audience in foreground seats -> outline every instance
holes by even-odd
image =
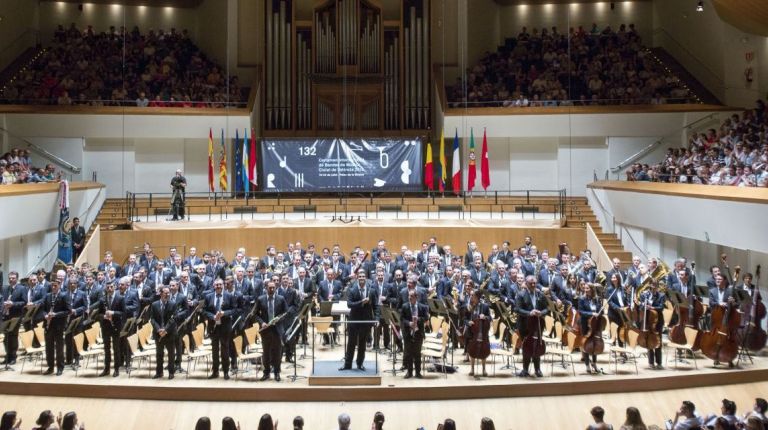
[[[122,26],[119,31],[113,26],[104,32],[96,32],[91,25],[82,32],[73,23],[67,31],[60,24],[50,44],[36,60],[16,77],[13,85],[9,85],[0,96],[2,103],[19,104],[49,104],[68,105],[166,107],[224,107],[229,103],[237,104],[243,100],[237,77],[227,75],[193,43],[186,29],[178,33],[174,27],[168,32],[161,29],[142,32],[136,26],[128,34]]]
[[[597,105],[687,103],[690,99],[690,93],[679,79],[664,70],[662,66],[644,46],[632,23],[628,26],[622,24],[616,32],[609,26],[601,29],[594,23],[589,33],[580,26],[563,35],[557,27],[539,30],[535,28],[530,34],[525,26],[517,37],[507,39],[506,44],[496,52],[486,54],[477,65],[467,71],[467,76],[447,91],[452,107],[462,106],[465,102],[471,105],[515,107],[573,105]]]
[[[768,187],[768,116],[766,112],[766,102],[759,100],[754,109],[746,110],[740,115],[734,114],[723,122],[719,130],[709,129],[704,133],[693,132],[690,136],[687,148],[676,148],[668,150],[663,161],[653,165],[637,163],[626,170],[626,179],[632,181],[641,181],[757,187]]]

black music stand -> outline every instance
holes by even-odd
[[[286,333],[286,337],[285,342],[290,344],[292,339],[298,334],[298,330],[302,327],[302,319],[298,316],[293,320]],[[288,376],[292,383],[299,379],[306,379],[306,376],[300,375],[297,374],[297,367],[300,367],[297,363],[298,360],[296,356],[296,342],[293,342],[291,346],[292,347],[293,363],[293,374]],[[306,344],[304,348],[306,349]],[[301,366],[302,368],[305,366]]]
[[[0,325],[0,333],[6,336],[10,333],[14,331],[18,325],[21,319],[20,317],[16,317],[3,321]],[[0,371],[15,371],[10,365],[10,361],[6,355],[5,366],[1,368],[0,367]]]
[[[66,329],[65,328],[64,334],[65,336],[71,334],[69,333],[74,333],[83,318],[84,317],[80,316],[69,322]]]
[[[392,370],[385,370],[384,373],[392,373],[393,376],[396,376],[398,371],[396,366],[397,358],[397,341],[400,337],[399,331],[396,330],[395,327],[400,327],[399,322],[399,313],[393,309],[386,307],[381,307],[381,317],[387,325],[390,332],[390,349],[392,366]]]
[[[707,286],[705,285],[698,285],[694,287],[694,294],[699,297],[708,297],[709,291]]]
[[[302,323],[306,323],[307,320],[313,305],[313,302],[310,300],[306,300],[302,305],[298,314],[297,315],[296,320],[299,320],[299,326],[302,326]],[[311,356],[307,356],[307,343],[304,343],[302,356],[298,359],[304,359],[310,357],[314,358],[314,350]],[[295,344],[293,349],[294,357],[294,362],[296,362],[297,358],[295,354]]]
[[[36,312],[39,310],[40,306],[39,304],[35,304],[35,305],[30,307],[25,311],[24,315],[21,320],[22,321],[19,323],[23,325],[32,320]]]

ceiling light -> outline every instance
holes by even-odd
[[[704,10],[704,5],[703,1],[699,1],[696,7],[696,11],[699,12],[703,12]]]

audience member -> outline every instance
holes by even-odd
[[[58,428],[53,424],[57,421],[53,414],[50,410],[46,410],[41,413],[36,421],[36,425],[32,430],[45,430],[54,429]]]
[[[695,405],[691,401],[683,401],[679,409],[676,413],[674,421],[667,422],[671,425],[669,427],[674,430],[687,430],[698,429],[702,424],[702,419],[695,414]]]
[[[17,415],[15,411],[8,411],[4,413],[0,419],[0,430],[19,430],[23,420],[19,419],[17,422]]]
[[[211,422],[209,417],[205,416],[199,418],[195,426],[195,430],[211,430]]]
[[[84,428],[83,424],[78,423],[78,419],[75,412],[69,412],[63,416],[62,420],[60,414],[58,418],[59,420],[59,426],[60,430],[80,430]]]
[[[226,417],[222,418],[222,430],[240,430],[240,428],[239,421],[237,424],[235,421],[232,417]],[[261,423],[259,426],[259,430],[262,430]]]
[[[440,429],[445,430],[456,430],[456,425],[454,420],[449,418],[446,418],[444,422],[442,423],[442,427],[439,427]]]
[[[275,419],[274,424],[270,414],[263,414],[260,419],[257,430],[275,430],[277,427],[277,422]],[[239,423],[237,429],[240,430]]]
[[[599,406],[595,406],[589,411],[593,419],[594,423],[587,426],[586,430],[613,430],[613,426],[610,424],[604,422],[604,418],[605,412],[603,408]]]
[[[346,413],[341,413],[338,417],[338,430],[348,430],[350,429],[351,417]]]
[[[371,430],[383,430],[383,425],[385,421],[385,417],[383,413],[379,411],[377,411],[374,415]]]
[[[638,409],[634,407],[628,407],[626,410],[626,418],[624,424],[620,428],[620,430],[647,430],[647,427],[644,423],[641,417],[640,413]]]
[[[293,421],[293,430],[303,430],[304,424],[304,419],[300,416],[296,416]],[[275,428],[277,427],[275,424]]]
[[[491,418],[485,417],[481,419],[481,421],[480,430],[496,430],[494,422]]]
[[[668,73],[660,62],[644,46],[632,23],[628,26],[622,24],[616,32],[608,25],[601,31],[586,34],[580,26],[576,31],[572,27],[568,34],[560,33],[557,28],[528,31],[525,26],[516,38],[507,39],[506,44],[495,53],[487,53],[473,68],[469,69],[464,80],[459,79],[454,87],[447,90],[453,107],[467,103],[510,107],[609,104],[659,104],[673,102],[687,102],[690,95],[680,80]]]
[[[42,168],[32,166],[28,151],[16,148],[0,156],[0,184],[4,185],[26,183],[51,182],[58,180],[60,176],[56,174],[54,164],[49,164]]]

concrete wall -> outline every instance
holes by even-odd
[[[38,28],[37,2],[26,0],[4,0],[0,2],[0,16],[2,19],[0,22],[0,70],[2,70],[7,66],[25,50],[30,47],[34,46],[37,41],[36,29]]]
[[[2,207],[25,208],[17,211],[5,211],[0,228],[0,263],[9,270],[17,270],[23,277],[36,267],[50,268],[56,260],[56,250],[53,250],[58,240],[59,209],[56,192],[4,197],[0,199]],[[70,196],[70,217],[79,217],[86,231],[95,219],[105,197],[105,188],[71,191]]]
[[[669,52],[690,72],[726,105],[745,107],[753,107],[756,99],[764,96],[768,78],[768,42],[765,37],[745,33],[722,21],[709,1],[705,1],[704,12],[695,12],[692,2],[654,0],[654,46],[661,46]],[[755,58],[751,63],[755,72],[753,84],[748,84],[744,77],[744,71],[748,65],[745,56],[746,52],[755,52]]]

